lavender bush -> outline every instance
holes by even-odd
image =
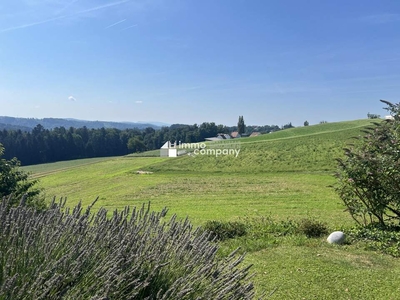
[[[233,253],[228,257],[221,259],[216,256],[218,248],[215,243],[209,241],[209,232],[194,230],[188,220],[178,221],[174,215],[169,221],[162,221],[168,211],[151,212],[149,206],[143,206],[139,209],[126,207],[122,212],[114,211],[112,217],[107,217],[106,209],[101,209],[95,214],[91,214],[91,206],[84,210],[80,204],[71,210],[65,207],[65,201],[53,201],[48,210],[39,211],[24,205],[23,199],[18,207],[11,207],[12,198],[4,198],[0,204],[0,253],[1,257],[0,288],[0,299],[251,299],[254,295],[253,285],[249,280],[249,267],[243,268],[238,267],[244,257]]]

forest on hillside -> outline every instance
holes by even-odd
[[[229,133],[237,129],[237,127],[229,127],[212,123],[205,122],[200,125],[189,125],[177,124],[159,129],[148,127],[144,129],[126,129],[122,130],[114,128],[87,129],[87,127],[77,128],[71,127],[67,129],[63,127],[57,127],[53,129],[45,129],[42,125],[38,124],[32,131],[14,130],[0,130],[0,142],[5,148],[4,159],[11,159],[16,156],[20,161],[22,165],[29,165],[75,159],[126,155],[132,153],[158,149],[167,141],[180,141],[186,143],[194,143],[202,141],[206,138],[215,136],[219,133]],[[264,133],[280,130],[278,126],[274,125],[270,126],[246,126],[246,132],[251,132],[255,130]]]

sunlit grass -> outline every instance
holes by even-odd
[[[155,210],[166,207],[180,218],[188,217],[194,225],[201,225],[210,220],[229,221],[241,221],[251,218],[267,217],[277,221],[296,220],[311,218],[325,222],[330,230],[346,229],[353,225],[353,221],[345,211],[339,198],[329,186],[334,183],[335,157],[342,156],[342,149],[352,136],[358,135],[363,126],[371,123],[368,119],[353,122],[331,123],[288,130],[250,139],[241,139],[241,151],[238,158],[201,156],[173,158],[147,157],[124,157],[101,160],[91,164],[87,162],[82,164],[70,162],[72,167],[65,166],[61,167],[32,166],[31,171],[40,173],[43,167],[48,172],[39,179],[49,200],[52,196],[67,196],[70,207],[82,199],[84,206],[89,205],[98,195],[100,199],[95,208],[103,206],[110,210],[121,209],[127,205],[137,206],[149,201]],[[326,243],[325,238],[308,238],[300,233],[284,236],[266,235],[262,237],[252,237],[246,236],[222,242],[221,253],[226,253],[238,247],[247,252],[246,262],[254,264],[256,289],[268,292],[278,287],[271,299],[397,299],[400,287],[397,283],[400,272],[400,261],[389,256],[365,250],[361,244],[333,246]],[[152,174],[136,174],[137,170],[152,171]]]

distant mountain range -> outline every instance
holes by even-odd
[[[115,128],[120,130],[137,128],[138,129],[144,129],[150,127],[155,129],[159,129],[163,126],[169,126],[168,124],[156,122],[121,122],[99,121],[92,121],[73,119],[51,118],[35,119],[37,118],[21,118],[4,116],[0,116],[0,130],[6,129],[10,129],[26,131],[30,131],[39,124],[41,125],[46,129],[53,129],[57,127],[61,127],[68,128],[72,127],[77,128],[81,128],[85,126],[89,129],[108,128]]]

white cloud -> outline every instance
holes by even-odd
[[[77,16],[110,8],[119,6],[130,2],[133,0],[122,0],[116,1],[111,2],[101,5],[93,6],[89,8],[73,12],[69,14],[59,15],[61,13],[73,4],[78,1],[73,1],[66,5],[61,10],[56,13],[56,17],[52,17],[48,18],[45,17],[41,20],[33,22],[28,22],[24,24],[16,26],[11,26],[7,28],[0,29],[0,33],[5,32],[28,28],[31,27],[56,21]]]
[[[44,20],[36,22],[26,24],[12,27],[7,28],[3,29],[0,30],[0,32],[5,32],[10,31],[27,28],[34,26],[35,26],[58,20],[60,20],[65,18],[68,16],[59,16],[61,17],[57,17]]]
[[[133,24],[135,25],[132,25],[122,29],[121,31],[123,31],[137,26],[137,24]]]
[[[65,11],[66,10],[71,6],[77,2],[78,1],[80,0],[72,0],[72,1],[68,3],[58,11],[54,14],[58,15]]]
[[[117,25],[126,21],[126,19],[122,19],[124,20],[121,20],[110,25],[105,28],[106,29],[113,27]]]
[[[113,2],[98,6],[83,10],[76,13],[77,14],[81,14],[96,11],[111,7],[118,6],[122,4],[124,4],[128,2],[130,2],[133,0],[123,0],[121,1],[117,1]]]
[[[136,104],[142,104],[144,102],[142,101],[135,101]]]
[[[74,101],[75,103],[76,99],[76,98],[72,96],[70,96],[68,98],[70,101]]]

